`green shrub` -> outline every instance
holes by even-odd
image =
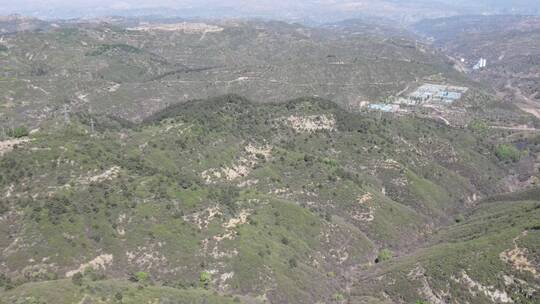
[[[382,249],[379,253],[375,261],[377,263],[383,262],[392,259],[393,255],[393,253],[391,250],[387,249]]]
[[[135,276],[137,280],[137,282],[139,282],[144,283],[149,281],[150,280],[150,276],[149,274],[145,272],[140,271],[136,273],[135,272]]]
[[[468,127],[469,127],[470,130],[476,133],[485,133],[489,128],[488,124],[485,121],[476,119],[471,122]]]
[[[344,297],[341,293],[334,293],[332,297],[334,301],[340,301],[338,302],[344,301],[345,298]]]
[[[81,286],[83,282],[83,276],[80,272],[76,272],[71,278],[72,283],[77,286]]]
[[[24,137],[29,135],[29,132],[27,128],[23,126],[21,126],[16,128],[8,130],[8,136],[16,138],[19,138]]]
[[[115,297],[116,300],[121,302],[123,298],[123,296],[121,292],[116,292]]]
[[[209,272],[205,271],[204,271],[200,273],[199,281],[202,288],[208,289],[211,281],[211,275]]]
[[[289,258],[289,264],[290,268],[296,268],[298,265],[298,263],[296,259],[295,258],[291,258],[290,260]]]
[[[12,289],[14,286],[12,280],[4,274],[2,273],[0,273],[0,288],[2,288],[2,287],[6,290]]]
[[[502,161],[509,161],[518,162],[521,157],[521,153],[515,146],[508,144],[501,144],[496,147],[495,152],[496,156]]]
[[[87,267],[84,271],[83,276],[91,280],[92,281],[98,281],[106,279],[106,275],[100,270],[92,268],[93,267]]]
[[[136,282],[145,284],[150,282],[150,276],[147,272],[139,271],[140,272],[131,273],[129,277],[129,280],[133,282]]]

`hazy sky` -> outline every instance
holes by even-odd
[[[320,1],[314,0],[278,0],[276,1],[262,0],[176,0],[0,0],[0,6],[11,7],[32,8],[30,7],[42,8],[47,7],[51,8],[82,7],[94,7],[99,6],[113,8],[130,9],[137,8],[160,7],[170,7],[177,8],[197,6],[235,6],[240,7],[245,5],[252,6],[267,5],[279,3],[281,5],[293,5],[300,2],[304,4],[313,3],[324,3],[351,2],[351,1],[341,0]],[[362,2],[360,1],[352,1],[353,2]]]
[[[99,6],[113,8],[119,8],[123,9],[128,8],[154,7],[159,6],[166,6],[170,7],[175,6],[180,6],[186,4],[188,5],[197,1],[183,0],[179,1],[169,0],[108,0],[50,0],[0,0],[0,7],[8,7],[16,9],[18,8],[25,9],[37,8],[41,9],[47,7],[52,9],[57,8],[81,8],[94,7]]]
[[[158,8],[172,8],[177,10],[181,13],[190,11],[203,14],[214,11],[221,10],[221,14],[225,10],[229,14],[238,12],[239,15],[284,16],[290,15],[305,16],[314,15],[323,16],[327,14],[350,16],[357,14],[376,15],[397,15],[402,14],[412,16],[437,16],[437,14],[467,14],[513,12],[538,13],[540,9],[540,0],[0,0],[0,14],[18,13],[37,16],[59,17],[83,15],[113,14],[128,10]]]
[[[258,0],[0,0],[0,9],[24,10],[39,9],[67,9],[94,8],[125,9],[134,9],[147,8],[166,7],[178,9],[197,7],[208,7],[206,8],[229,6],[239,8],[249,7],[250,8],[259,8],[281,6],[293,6],[299,3],[304,5],[312,3],[325,2],[344,2],[344,0],[331,1],[321,0],[323,1],[311,0]]]
[[[356,5],[366,2],[379,2],[388,0],[0,0],[0,13],[6,14],[10,12],[27,14],[33,11],[64,11],[69,10],[90,11],[125,10],[159,8],[171,8],[179,10],[185,9],[212,10],[226,8],[244,13],[264,14],[269,12],[286,14],[291,9],[296,10],[327,9],[331,7],[336,7],[353,4]]]

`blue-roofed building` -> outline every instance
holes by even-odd
[[[438,92],[437,91],[436,98],[443,102],[450,103],[460,99],[462,95],[462,94],[458,92],[448,91],[447,90]]]

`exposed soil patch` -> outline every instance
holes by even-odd
[[[26,143],[30,141],[30,139],[26,138],[21,138],[19,139],[12,139],[1,141],[0,142],[0,156],[2,156],[7,153],[11,151],[18,145]]]

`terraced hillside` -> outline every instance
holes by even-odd
[[[276,22],[153,23],[147,24],[113,19],[110,23],[59,23],[42,30],[5,34],[0,42],[0,125],[7,126],[26,123],[32,125],[67,111],[77,112],[82,110],[100,114],[107,113],[134,121],[139,121],[170,104],[201,98],[207,98],[232,93],[258,101],[277,102],[308,96],[316,96],[333,100],[343,105],[365,101],[381,101],[426,78],[446,79],[457,84],[467,81],[447,63],[444,58],[407,40],[387,39],[377,35],[348,35],[342,31],[316,29]]]
[[[455,286],[477,282],[479,287],[502,282],[492,275],[506,264],[508,277],[515,281],[505,291],[513,297],[513,287],[524,279],[534,296],[538,294],[536,279],[526,273],[538,269],[537,232],[538,197],[522,203],[478,205],[484,198],[507,191],[509,178],[526,181],[519,187],[534,187],[538,182],[539,138],[535,133],[487,128],[478,120],[468,128],[456,128],[418,117],[347,112],[330,101],[303,98],[285,103],[252,102],[234,95],[176,104],[135,124],[103,115],[83,113],[71,116],[68,123],[61,116],[44,121],[40,129],[2,151],[0,162],[1,215],[0,220],[0,269],[2,273],[0,303],[138,303],[158,300],[164,303],[224,303],[228,301],[252,303],[380,302],[409,303],[427,295],[397,279],[415,263],[426,260],[418,269],[427,272],[427,281],[438,298],[445,290],[443,278],[455,277]],[[498,247],[488,252],[498,264],[493,270],[483,270],[470,248],[471,243],[481,249]],[[528,262],[512,271],[514,243]],[[447,295],[454,303],[471,297],[473,286],[469,295],[465,287]],[[366,276],[378,277],[380,269],[388,272],[394,285],[384,280],[361,280]],[[452,254],[451,249],[467,259],[438,258]],[[439,232],[439,227],[456,221],[460,222]],[[500,143],[501,135],[508,135],[505,144]]]

